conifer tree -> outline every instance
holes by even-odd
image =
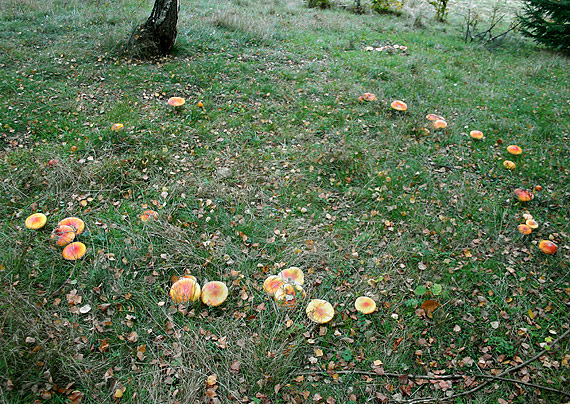
[[[524,5],[523,14],[519,16],[523,35],[532,38],[537,42],[549,47],[567,52],[570,51],[570,0],[524,0]]]

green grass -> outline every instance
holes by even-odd
[[[74,390],[84,394],[83,402],[112,402],[116,389],[126,387],[121,403],[207,403],[206,377],[217,374],[217,402],[310,402],[317,395],[344,403],[365,403],[381,393],[394,401],[407,381],[366,374],[379,359],[387,373],[495,374],[538,353],[548,338],[560,335],[569,327],[569,122],[568,58],[539,48],[514,33],[495,48],[462,42],[464,5],[451,5],[449,25],[433,22],[433,8],[410,1],[401,16],[357,15],[338,7],[321,12],[292,1],[213,1],[182,5],[177,45],[172,56],[149,62],[125,59],[120,52],[134,26],[151,12],[148,2],[125,0],[118,3],[9,0],[0,10],[0,124],[2,136],[0,167],[0,243],[0,311],[0,397],[4,403],[66,402]],[[262,290],[263,279],[290,265],[305,270],[307,296],[330,300],[337,313],[329,325],[313,325],[304,314],[305,301],[292,311],[280,309]],[[220,279],[230,286],[229,300],[218,308],[172,306],[168,293],[173,275],[194,274],[200,283]],[[564,396],[497,380],[476,393],[456,399],[462,402],[562,402]],[[563,390],[570,376],[567,338],[527,368],[530,382]],[[85,220],[88,230],[78,238],[89,247],[81,262],[66,262],[48,235],[58,221],[72,214]],[[355,312],[352,302],[362,294],[376,299],[378,311],[366,317]],[[545,189],[525,206],[515,200],[512,190],[541,184]],[[526,208],[541,225],[530,236],[521,236],[516,229]],[[423,133],[428,112],[443,115],[450,125],[444,130]],[[45,230],[25,230],[24,219],[36,211],[49,215]],[[429,383],[412,386],[412,398],[445,396]],[[537,241],[549,238],[558,242],[558,254],[547,257],[538,250]],[[365,46],[407,45],[406,53],[367,52]],[[422,314],[420,306],[428,298],[440,303],[431,319]],[[187,104],[177,112],[165,105],[169,96],[184,96]],[[159,221],[142,223],[138,216],[147,208],[159,212]],[[394,98],[408,102],[408,112],[398,113],[388,107]],[[525,154],[514,158],[505,152],[507,144],[520,144]],[[379,100],[367,104],[357,101],[362,92],[374,92]],[[473,387],[455,379],[450,390],[460,393]],[[467,133],[475,128],[485,132],[485,140],[473,141]],[[492,3],[478,4],[484,25]],[[518,167],[509,173],[501,162],[511,158]],[[109,130],[116,121],[126,125],[120,133]],[[413,291],[424,285],[429,292],[418,297]],[[88,303],[92,310],[82,315],[77,309]],[[81,296],[81,303],[69,304],[75,294]],[[231,169],[229,177],[220,173],[221,166]],[[433,284],[442,285],[441,293],[433,294]]]

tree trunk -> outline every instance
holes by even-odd
[[[178,15],[180,4],[180,0],[156,0],[151,14],[147,21],[135,29],[130,38],[127,45],[127,51],[137,57],[150,58],[167,54],[173,47],[176,40]]]

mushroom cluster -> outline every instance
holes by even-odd
[[[63,247],[63,258],[67,260],[77,260],[83,257],[86,252],[86,245],[80,242],[74,242],[75,238],[84,232],[85,228],[85,224],[84,221],[76,217],[69,217],[60,221],[52,232],[51,234],[51,238],[58,246]],[[29,216],[25,221],[25,226],[29,229],[35,230],[44,227],[47,222],[47,217],[41,213],[36,213]]]
[[[288,308],[294,308],[297,304],[299,300],[305,298],[306,294],[301,285],[304,285],[304,275],[302,270],[297,267],[290,267],[283,270],[276,275],[271,275],[264,281],[263,288],[268,295],[274,298],[277,303],[282,306]]]
[[[227,299],[229,292],[227,286],[222,281],[211,281],[206,283],[201,287],[196,278],[191,275],[185,275],[184,277],[175,281],[171,287],[169,294],[174,303],[183,304],[200,300],[205,304],[212,307],[219,306]]]

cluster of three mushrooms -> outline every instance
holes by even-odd
[[[80,218],[74,217],[69,217],[60,221],[51,234],[51,238],[59,247],[65,247],[63,251],[63,257],[67,260],[76,260],[82,258],[86,251],[86,246],[80,242],[72,242],[85,230],[85,223]],[[25,224],[27,228],[35,230],[44,227],[47,221],[47,217],[42,213],[36,213],[31,215],[26,219]]]
[[[228,298],[228,289],[224,282],[216,281],[212,281],[208,282],[201,288],[195,277],[191,275],[185,275],[184,277],[178,280],[171,286],[170,295],[174,303],[183,303],[195,302],[201,298],[202,302],[209,306],[219,306]]]

